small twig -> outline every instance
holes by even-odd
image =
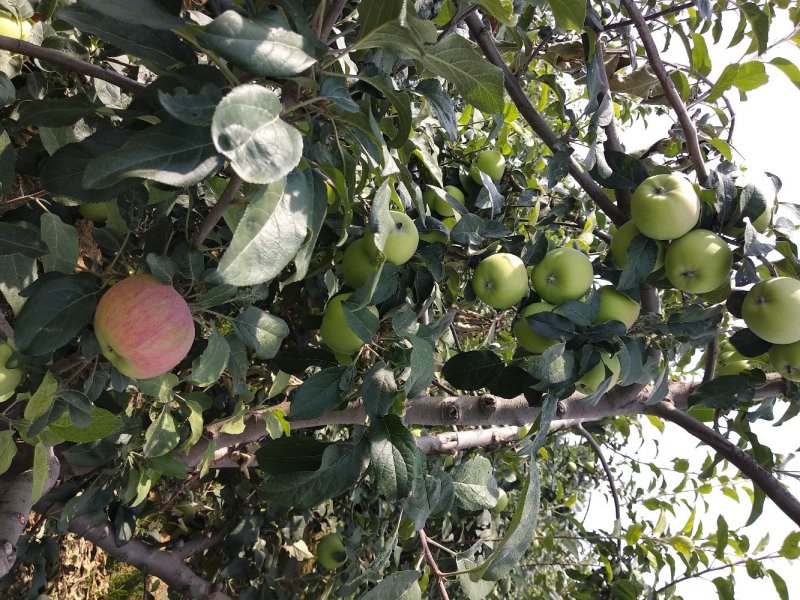
[[[681,11],[694,6],[694,2],[687,2],[685,3],[669,7],[660,11],[644,16],[644,20],[647,21],[653,20],[665,15]],[[635,21],[629,19],[606,25],[603,27],[603,31],[608,31],[625,27],[632,25]]]
[[[437,41],[441,41],[445,37],[454,31],[460,23],[464,21],[467,17],[474,13],[478,9],[478,5],[472,5],[460,14],[456,14],[443,28],[437,38]]]
[[[326,11],[320,27],[318,37],[324,42],[330,34],[334,26],[339,19],[342,11],[349,0],[334,0]]]
[[[771,277],[778,277],[778,273],[774,264],[765,257],[759,254],[758,258],[761,263],[767,268],[770,273]]]
[[[220,196],[217,202],[211,209],[205,218],[199,226],[193,238],[193,243],[197,248],[201,247],[207,237],[222,217],[243,184],[243,180],[238,174],[233,173],[226,187]]]
[[[750,560],[755,560],[759,562],[774,559],[779,557],[779,553],[774,553],[758,558],[747,558],[734,562],[707,568],[707,569],[681,577],[670,582],[664,586],[652,592],[653,597],[658,597],[658,595],[681,582],[696,578],[712,572],[727,569],[731,569],[735,567],[746,563]]]
[[[6,36],[0,35],[0,50],[5,50],[42,60],[65,67],[71,71],[106,81],[115,85],[125,92],[133,93],[143,89],[144,85],[117,72],[77,59],[55,50],[41,47],[34,44]]]
[[[705,186],[708,182],[708,175],[699,142],[697,131],[661,59],[659,52],[643,15],[633,0],[620,0],[626,10],[639,34],[650,65],[661,85],[670,104],[675,111],[686,140],[687,149],[697,174],[700,185]]]
[[[516,70],[514,75],[518,77],[527,72],[527,70],[530,64],[538,55],[547,43],[553,38],[555,30],[551,29],[543,39],[534,48],[531,53],[521,65]]]
[[[621,509],[619,497],[614,478],[602,449],[593,436],[584,428],[582,424],[577,424],[576,429],[587,441],[600,461],[609,483],[614,504],[616,521],[621,525]],[[618,555],[622,557],[622,544],[620,539],[617,539],[617,545]]]
[[[437,581],[439,591],[443,600],[450,600],[445,586],[445,578],[434,558],[428,543],[428,539],[424,529],[420,529],[418,532],[426,559]]]
[[[484,25],[478,14],[472,13],[465,20],[473,37],[481,48],[488,61],[502,70],[506,89],[511,99],[532,129],[554,153],[558,152],[562,142],[540,114],[536,111],[522,87],[503,59],[490,32]],[[617,207],[603,191],[599,185],[581,166],[576,160],[569,157],[569,172],[578,184],[615,224],[620,225],[626,220]]]

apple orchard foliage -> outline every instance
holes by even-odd
[[[764,59],[775,20],[798,23],[797,4],[698,0],[694,5],[640,4],[660,44],[686,48],[686,67],[667,65],[680,102],[689,102],[708,179],[697,180],[697,151],[678,127],[646,151],[620,147],[626,124],[674,110],[626,10],[605,2],[483,0],[476,3],[422,0],[183,2],[172,0],[0,0],[0,10],[34,24],[21,53],[0,52],[0,306],[15,344],[0,381],[23,378],[0,402],[0,560],[17,564],[0,584],[20,597],[37,598],[57,569],[59,539],[69,527],[92,540],[92,528],[106,523],[114,541],[106,550],[152,573],[152,560],[179,565],[162,576],[173,591],[215,598],[419,597],[440,594],[437,574],[421,545],[427,534],[439,569],[450,598],[638,598],[705,572],[714,561],[746,561],[746,574],[770,579],[781,598],[789,598],[784,582],[765,557],[799,558],[800,535],[792,532],[775,552],[738,530],[739,521],[701,522],[710,489],[752,506],[749,523],[760,516],[766,495],[710,453],[704,464],[643,465],[620,449],[633,428],[654,435],[624,411],[596,415],[589,429],[607,451],[622,508],[617,520],[591,531],[579,519],[591,494],[608,485],[591,448],[569,433],[547,433],[561,401],[582,389],[588,411],[612,385],[646,387],[645,404],[658,406],[676,380],[705,380],[689,397],[689,414],[718,428],[770,472],[782,471],[784,460],[750,430],[756,419],[795,428],[800,396],[790,380],[765,397],[775,351],[741,322],[747,287],[773,275],[798,278],[797,207],[784,198],[771,219],[780,179],[756,176],[734,160],[735,132],[727,96],[747,92],[785,74],[800,87],[800,71],[785,58]],[[93,321],[98,301],[114,282],[146,272],[187,299],[195,325],[194,344],[173,370],[151,379],[129,379],[103,358]],[[682,293],[661,266],[666,242],[645,238],[627,225],[633,191],[649,176],[681,172],[690,178],[701,207],[698,226],[718,234],[733,255],[733,270],[706,294]],[[521,395],[541,416],[522,431],[519,444],[426,457],[414,439],[460,426],[441,404],[422,423],[402,419],[408,402],[452,393],[494,395],[487,407]],[[541,289],[499,311],[478,300],[471,281],[477,264],[498,252],[518,256]],[[480,14],[528,105],[504,92],[503,73],[469,34]],[[591,292],[572,273],[550,272],[545,256],[559,247],[591,265]],[[312,558],[318,541],[339,532],[348,560],[332,572]],[[411,218],[422,239],[408,262],[391,258],[408,252],[392,238],[399,213]],[[737,45],[745,57],[710,80],[709,45]],[[20,537],[8,511],[50,510]],[[720,598],[734,597],[729,569],[712,574]],[[766,316],[765,330],[784,329],[780,309]],[[626,298],[603,301],[603,285],[613,285]],[[797,363],[797,351],[779,356],[781,366]],[[30,579],[20,581],[22,564],[34,566]],[[551,305],[514,316],[545,298]],[[669,444],[669,428],[649,417]],[[17,31],[0,17],[1,34]]]

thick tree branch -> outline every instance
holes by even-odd
[[[559,152],[560,141],[547,123],[535,109],[514,75],[504,61],[489,30],[485,27],[478,13],[472,13],[466,17],[465,21],[469,28],[472,35],[488,60],[502,70],[507,92],[518,109],[533,130],[554,153]],[[579,185],[613,222],[619,225],[626,221],[617,207],[606,195],[601,188],[581,166],[576,160],[569,157],[569,172]]]
[[[144,85],[113,70],[79,60],[56,50],[41,47],[34,44],[6,36],[0,35],[0,50],[5,50],[42,60],[65,67],[71,71],[106,81],[115,85],[125,92],[134,93],[144,88]]]
[[[217,586],[196,575],[187,565],[183,563],[180,556],[170,551],[164,551],[137,540],[132,540],[121,546],[117,545],[110,523],[106,521],[96,526],[94,519],[86,514],[72,519],[69,526],[70,531],[94,544],[115,558],[140,570],[161,579],[177,591],[188,592],[192,598],[207,600],[231,600],[230,596],[219,590]]]
[[[800,527],[800,503],[774,475],[741,449],[723,436],[686,413],[679,410],[673,405],[667,402],[662,402],[651,407],[648,412],[678,425],[686,431],[715,450],[722,457],[734,465],[756,485],[791,519]]]
[[[685,136],[688,152],[691,158],[701,186],[706,186],[708,182],[708,175],[699,142],[697,131],[662,61],[654,40],[650,32],[645,19],[635,2],[631,0],[621,0],[622,5],[628,13],[641,38],[649,63],[660,83],[670,104],[674,110]]]
[[[26,526],[33,506],[32,496],[33,488],[33,470],[27,470],[18,474],[6,473],[0,480],[0,578],[6,575],[13,566],[16,560],[16,546],[19,538]],[[54,485],[58,478],[60,464],[50,447],[47,458],[47,477],[42,493],[47,493]]]
[[[318,36],[322,41],[326,41],[336,23],[339,19],[344,8],[349,0],[332,0],[326,10],[319,29]]]

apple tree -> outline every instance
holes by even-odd
[[[800,558],[800,532],[785,531],[779,540],[751,540],[731,516],[703,522],[713,490],[744,504],[750,525],[771,502],[800,528],[800,503],[792,493],[790,461],[757,432],[760,420],[791,428],[800,409],[800,282],[798,206],[780,195],[780,177],[757,172],[737,158],[733,101],[781,76],[800,86],[800,71],[791,61],[766,52],[799,42],[800,9],[793,2],[512,0],[0,0],[0,589],[14,598],[40,598],[69,565],[61,551],[69,531],[144,574],[149,592],[161,581],[168,597],[223,598],[627,598],[675,596],[684,580],[709,575],[721,599],[734,597],[733,571],[770,582],[787,599],[787,584],[768,560]],[[680,427],[704,449],[699,463],[687,453],[665,464],[632,456],[626,440],[637,436],[666,448]],[[645,149],[634,148],[630,127],[673,117],[667,136]],[[600,526],[581,518],[599,493],[613,501],[615,514]],[[743,59],[712,71],[715,45],[737,47]]]

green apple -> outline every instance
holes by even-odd
[[[619,377],[621,370],[619,358],[606,352],[600,351],[600,360],[597,365],[584,374],[575,384],[577,391],[583,394],[588,395],[595,393],[602,383],[611,376],[611,380],[607,389],[613,388]]]
[[[736,375],[752,367],[749,360],[737,352],[727,352],[720,355],[717,362],[716,373],[718,376],[727,375]]]
[[[454,216],[446,217],[442,220],[443,224],[451,230],[461,218],[461,214],[455,211]]]
[[[495,150],[483,150],[477,154],[476,158],[472,164],[469,173],[471,178],[478,184],[482,184],[480,172],[484,173],[494,181],[498,181],[502,178],[505,168],[505,159],[501,153]]]
[[[548,348],[558,341],[541,335],[531,328],[526,319],[526,317],[542,312],[551,311],[556,307],[548,302],[537,302],[528,305],[519,313],[518,318],[512,329],[512,331],[519,345],[529,352],[536,354],[544,352]]]
[[[504,511],[507,507],[509,502],[508,496],[504,489],[498,487],[498,497],[495,506],[490,509],[491,514],[499,514]]]
[[[344,293],[333,297],[329,302],[322,319],[320,334],[323,343],[336,353],[346,355],[350,355],[360,350],[364,343],[347,323],[342,305],[350,296],[350,293]],[[378,317],[378,312],[376,306],[368,306],[368,310]]]
[[[0,34],[9,37],[25,41],[28,41],[32,27],[31,23],[26,20],[19,21],[12,15],[4,12],[0,14]]]
[[[324,536],[318,543],[316,549],[317,560],[322,567],[328,570],[334,570],[342,566],[347,560],[346,550],[344,545],[342,536],[337,533],[332,533]]]
[[[769,352],[769,358],[772,368],[784,378],[791,381],[800,382],[800,341],[788,344],[777,344],[773,345]]]
[[[657,240],[667,240],[676,239],[684,235],[694,228],[699,219],[701,211],[701,202],[691,182],[680,173],[653,175],[643,181],[633,193],[631,201],[631,218],[642,234]]]
[[[696,229],[670,243],[667,249],[665,260],[666,275],[672,285],[681,291],[697,294],[708,293],[721,287],[729,280],[734,256],[727,243],[719,236],[708,230]]]
[[[590,259],[582,252],[570,247],[561,247],[548,252],[539,264],[534,267],[532,275],[533,287],[543,300],[557,305],[570,300],[577,300],[583,297],[590,289],[593,277],[593,269]]]
[[[525,264],[518,256],[508,253],[498,253],[483,259],[474,270],[472,281],[473,288],[477,297],[488,305],[498,309],[503,309],[511,307],[521,301],[528,291],[528,274]]]
[[[6,341],[0,341],[0,399],[14,391],[21,381],[23,376],[23,371],[20,367],[8,368],[6,364],[14,349],[10,342]]]
[[[610,248],[612,257],[617,265],[624,269],[628,263],[627,253],[632,240],[641,233],[633,221],[628,221],[617,229],[612,238]],[[657,270],[663,266],[666,249],[665,244],[661,241],[655,240],[658,247],[658,253],[656,261],[652,271]]]
[[[742,316],[748,328],[759,337],[772,344],[791,344],[800,341],[800,281],[787,277],[776,277],[755,284],[746,295],[742,307]]]
[[[599,308],[594,320],[595,323],[601,323],[615,320],[621,322],[626,325],[626,330],[631,328],[638,317],[641,309],[640,304],[617,290],[612,286],[605,286],[598,289],[599,304]]]
[[[396,265],[401,265],[406,263],[413,256],[417,249],[419,242],[419,234],[417,229],[411,218],[407,214],[397,211],[390,211],[390,215],[394,223],[394,227],[388,234],[385,240],[383,253],[387,261]],[[374,257],[377,251],[371,238],[369,238],[370,242],[366,250]]]
[[[85,218],[96,223],[105,223],[109,217],[109,212],[107,202],[89,202],[81,204],[78,208],[79,213]]]
[[[453,216],[456,211],[449,203],[437,196],[435,197],[433,209],[442,216]],[[448,185],[444,188],[446,193],[462,205],[465,203],[465,198],[461,189],[452,185]]]
[[[345,251],[342,260],[342,267],[343,277],[346,283],[355,289],[359,288],[366,283],[377,269],[377,265],[373,261],[367,249],[367,243],[366,239],[362,237],[352,242]]]

